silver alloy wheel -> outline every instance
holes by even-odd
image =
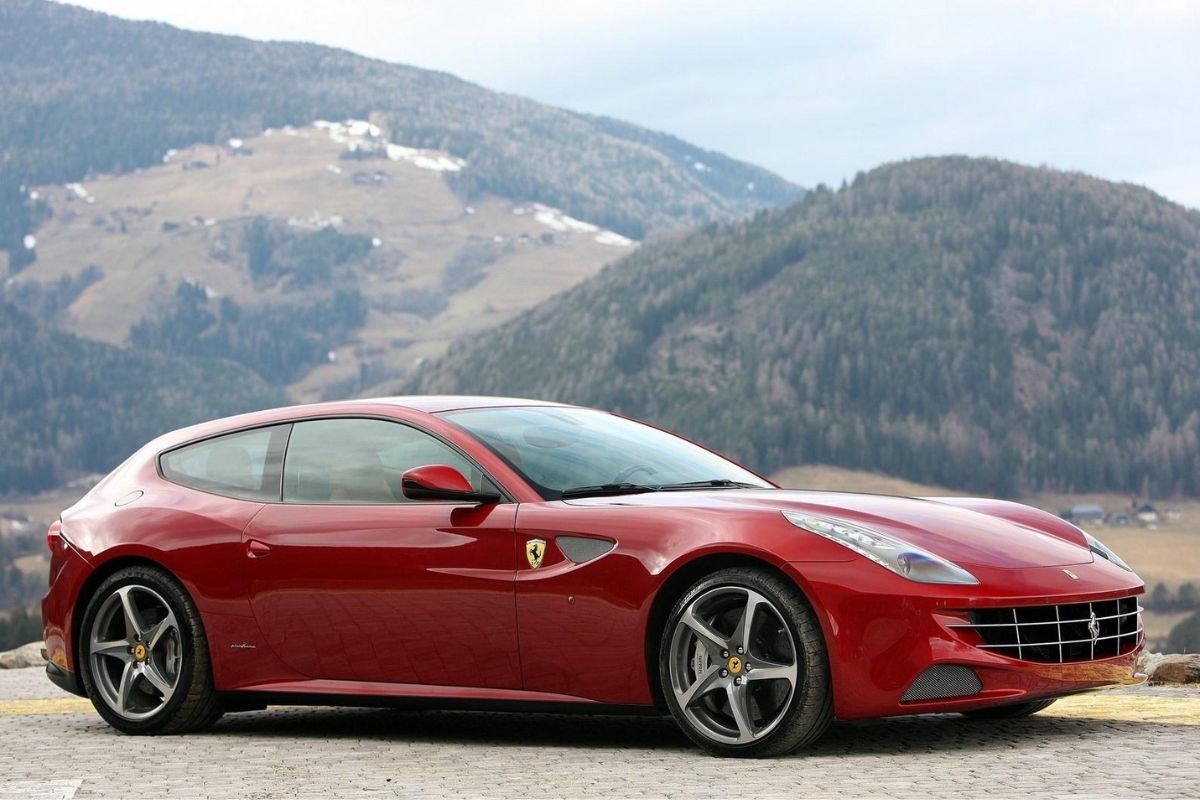
[[[785,716],[794,695],[798,678],[798,660],[794,638],[781,613],[767,597],[744,586],[719,586],[702,593],[684,609],[673,631],[669,654],[670,687],[680,710],[697,732],[718,743],[740,745],[759,740],[775,729]]]
[[[88,640],[88,653],[95,686],[106,705],[122,718],[133,721],[145,720],[155,715],[169,702],[178,687],[183,657],[183,635],[174,613],[161,595],[149,587],[134,584],[120,587],[105,599],[95,616]]]

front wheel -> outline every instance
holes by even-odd
[[[214,690],[206,638],[198,612],[185,591],[169,573],[152,566],[134,566],[117,571],[101,583],[89,601],[80,631],[80,660],[83,685],[97,712],[113,727],[128,734],[179,733],[202,729],[219,719],[223,710]]]
[[[787,754],[820,738],[832,719],[832,696],[826,650],[820,626],[809,604],[795,585],[781,575],[755,568],[735,568],[718,571],[693,585],[673,608],[663,634],[659,658],[660,676],[667,704],[683,732],[714,756],[765,757]]]

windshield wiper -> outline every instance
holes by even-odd
[[[766,488],[758,485],[726,479],[710,479],[651,486],[624,482],[574,487],[561,491],[561,499],[567,499],[584,497],[635,494],[663,491],[667,492],[709,489],[742,488]]]
[[[640,484],[621,482],[568,488],[561,492],[561,498],[566,499],[597,496],[636,494],[657,491],[657,488]]]
[[[727,479],[711,479],[705,480],[666,484],[654,488],[659,491],[685,491],[694,489],[727,488],[765,488],[759,485]]]

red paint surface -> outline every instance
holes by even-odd
[[[820,618],[829,651],[837,716],[844,719],[976,707],[1115,684],[1133,679],[1136,652],[1106,661],[1053,665],[1020,661],[979,649],[971,631],[946,627],[970,607],[1075,602],[1141,593],[1138,577],[1090,554],[1076,528],[1036,509],[1000,501],[958,498],[936,501],[851,494],[767,489],[669,493],[546,502],[499,459],[437,413],[458,408],[526,403],[482,398],[413,398],[401,402],[365,401],[280,409],[213,422],[167,434],[144,447],[63,516],[62,537],[52,551],[52,586],[43,603],[46,641],[53,661],[75,671],[79,598],[103,571],[132,559],[157,563],[177,576],[196,603],[206,626],[218,689],[314,694],[649,705],[656,701],[647,658],[648,628],[664,585],[677,570],[706,557],[755,559],[793,578]],[[154,462],[158,453],[179,444],[235,429],[325,416],[373,416],[406,421],[447,439],[476,461],[514,501],[482,506],[441,502],[366,506],[254,503],[183,488],[161,479]],[[980,578],[979,586],[942,586],[912,583],[821,537],[799,530],[781,515],[783,509],[834,517],[896,535],[958,563]],[[969,700],[903,705],[898,700],[917,673],[935,662],[969,664],[980,674],[985,690]],[[617,547],[593,561],[575,565],[554,544],[563,535],[605,537]],[[530,537],[548,542],[541,568],[531,569],[524,555]],[[136,490],[145,494],[120,508],[113,504]]]

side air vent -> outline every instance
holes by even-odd
[[[567,536],[556,536],[555,542],[564,555],[574,563],[581,564],[599,557],[611,551],[615,546],[616,542],[605,539],[599,539],[587,537]]]
[[[970,696],[982,690],[982,684],[977,674],[967,666],[942,664],[930,667],[920,674],[908,688],[902,697],[900,702],[911,702]]]

